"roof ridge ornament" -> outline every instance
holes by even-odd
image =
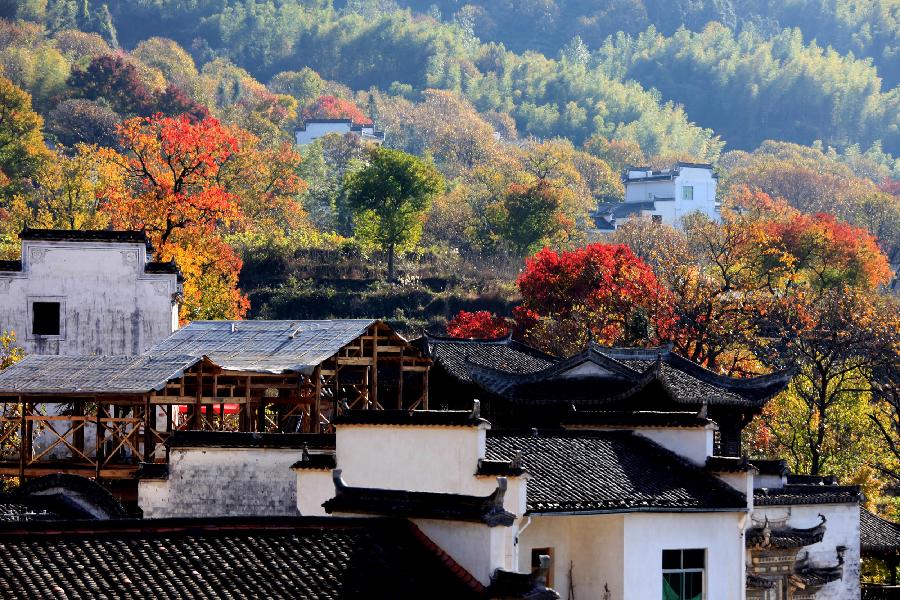
[[[473,399],[473,407],[471,415],[472,419],[477,419],[481,417],[481,403],[479,399]]]

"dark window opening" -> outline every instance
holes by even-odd
[[[543,584],[547,587],[552,587],[552,574],[553,570],[552,566],[553,550],[552,548],[545,547],[543,548],[535,548],[531,550],[531,565],[532,573],[538,573],[541,569],[541,565],[540,556],[546,556],[550,558],[549,570],[543,576]]]
[[[32,314],[33,318],[32,327],[32,333],[35,335],[60,335],[60,308],[61,304],[58,302],[33,302],[32,307]]]

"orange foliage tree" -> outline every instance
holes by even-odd
[[[123,155],[109,149],[98,149],[117,163],[123,175],[123,185],[103,189],[104,209],[115,227],[145,229],[163,260],[177,260],[185,279],[181,320],[228,318],[242,318],[250,305],[237,287],[242,262],[223,236],[228,232],[248,226],[244,204],[260,211],[259,202],[267,202],[265,192],[281,199],[299,186],[294,173],[273,175],[272,155],[254,148],[256,139],[242,131],[224,126],[211,117],[195,123],[187,116],[169,117],[158,116],[126,120],[118,129]],[[239,186],[227,177],[229,161],[239,162],[246,175]],[[300,157],[278,155],[287,162],[296,166]]]

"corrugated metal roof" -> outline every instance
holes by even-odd
[[[165,356],[154,356],[142,355],[134,357],[118,356],[79,356],[29,355],[20,362],[0,372],[0,394],[28,393],[33,394],[47,393],[66,394],[93,393],[145,393],[162,388],[168,380],[181,376],[184,371],[200,361],[201,357],[173,354]]]
[[[198,357],[205,356],[217,365],[227,370],[274,373],[293,372],[311,373],[314,368],[365,332],[376,321],[368,319],[345,320],[247,321],[196,321],[181,329],[149,350],[147,354],[154,356],[189,355]]]

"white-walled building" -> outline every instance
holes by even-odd
[[[175,263],[161,263],[152,261],[152,248],[143,232],[117,231],[77,231],[25,229],[20,235],[22,242],[21,260],[0,261],[0,330],[16,332],[17,343],[29,354],[92,355],[137,355],[170,335],[178,327],[178,303],[180,295],[180,276]]]
[[[352,134],[365,141],[380,145],[384,143],[385,135],[383,131],[377,130],[374,124],[355,124],[349,119],[308,119],[299,127],[295,131],[296,144],[301,146],[309,144],[329,134],[347,135]]]
[[[641,217],[649,217],[656,221],[680,228],[682,218],[694,212],[699,212],[715,220],[720,218],[716,197],[717,180],[712,165],[680,162],[670,169],[655,171],[646,167],[629,167],[624,173],[625,201],[600,204],[595,215],[595,224],[600,231],[609,232],[631,219]]]

